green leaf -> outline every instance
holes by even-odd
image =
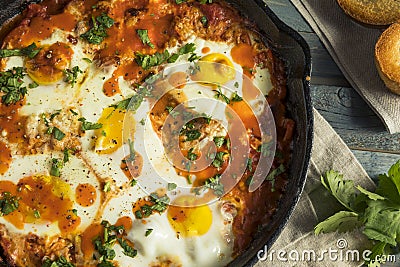
[[[114,20],[104,13],[103,13],[95,19],[93,15],[92,17],[92,28],[90,29],[85,33],[80,36],[81,37],[85,39],[90,43],[95,44],[101,44],[108,35],[107,34],[106,29],[111,27],[114,23]]]
[[[63,163],[57,159],[53,158],[52,161],[51,169],[50,171],[50,175],[57,177],[60,177],[61,174],[60,171],[62,169],[63,165]]]
[[[215,168],[219,168],[223,165],[224,161],[224,156],[228,154],[229,153],[223,152],[217,152],[215,155],[215,157],[212,163],[212,164]]]
[[[32,44],[26,47],[19,49],[0,49],[0,58],[3,58],[15,56],[25,56],[30,58],[34,58],[39,52],[41,49],[42,48],[38,48],[35,43],[32,43]]]
[[[186,137],[186,141],[192,141],[197,139],[200,138],[201,134],[198,130],[188,130],[184,132],[184,134]]]
[[[221,88],[216,89],[218,90],[212,90],[215,92],[215,96],[213,96],[217,99],[222,99],[225,103],[229,104],[230,103],[230,99],[225,95],[222,93]]]
[[[328,189],[331,193],[343,206],[349,210],[354,211],[353,206],[355,202],[357,196],[353,180],[344,180],[342,175],[335,171],[331,171],[326,172],[326,177],[321,176],[321,182],[326,189]]]
[[[64,133],[59,129],[57,127],[53,127],[53,132],[52,130],[53,135],[56,140],[60,141],[65,137],[65,133]]]
[[[194,161],[198,158],[197,154],[193,153],[194,148],[190,148],[188,152],[187,157],[189,160]]]
[[[194,43],[188,43],[183,46],[184,47],[179,48],[178,53],[180,55],[188,54],[189,53],[193,53],[196,49],[196,47]]]
[[[78,76],[79,73],[83,73],[82,69],[81,71],[79,67],[80,66],[76,66],[71,69],[67,69],[63,71],[65,77],[64,81],[71,85],[71,87],[74,87],[75,83],[76,84]]]
[[[152,48],[155,48],[154,43],[153,45],[148,35],[148,30],[146,29],[138,29],[137,32],[138,35],[142,42],[142,43],[146,45],[146,44]]]
[[[369,199],[374,200],[383,200],[386,198],[384,197],[383,197],[375,193],[370,192],[367,190],[358,185],[356,188],[363,194],[367,196]]]
[[[173,183],[168,183],[167,188],[168,191],[171,191],[176,189],[177,188],[177,184]]]
[[[230,101],[235,102],[239,102],[243,100],[243,98],[236,93],[238,92],[234,92],[231,97]]]
[[[370,239],[379,241],[387,243],[396,246],[396,240],[400,233],[400,207],[394,207],[390,206],[388,201],[377,200],[377,201],[368,201],[368,207],[363,215],[365,226],[363,233]]]
[[[345,211],[341,211],[328,218],[314,227],[314,231],[317,236],[321,233],[328,233],[337,231],[342,232],[347,232],[359,227],[363,224],[362,223],[359,219],[358,214],[354,212]]]
[[[217,136],[213,138],[213,140],[215,144],[218,148],[221,148],[225,142],[225,137],[221,137],[223,136],[219,137]]]
[[[100,123],[94,123],[86,121],[86,119],[82,117],[77,120],[82,122],[81,126],[81,130],[85,131],[89,130],[93,130],[102,128],[103,125]]]
[[[147,229],[145,235],[146,237],[150,235],[152,233],[153,229]]]
[[[27,88],[23,86],[23,79],[25,75],[22,67],[12,67],[14,68],[0,73],[0,91],[4,93],[1,99],[3,103],[7,105],[14,104],[24,98],[27,93]]]
[[[132,258],[136,257],[137,253],[137,250],[130,246],[126,241],[121,238],[117,238],[118,242],[122,248],[123,249],[123,253],[127,256],[131,257]]]
[[[206,180],[204,185],[206,189],[207,188],[212,189],[214,192],[214,194],[220,197],[224,194],[224,186],[221,182],[221,176],[222,175],[218,174]]]
[[[12,196],[10,192],[3,192],[0,199],[0,216],[2,216],[7,215],[18,209],[19,205],[19,198],[15,197],[17,196]]]
[[[64,256],[60,256],[58,259],[53,261],[48,258],[46,258],[41,266],[42,267],[75,267],[75,265],[67,261],[67,260]]]

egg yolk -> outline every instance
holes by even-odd
[[[0,181],[0,193],[8,192],[18,199],[18,209],[15,211],[5,216],[5,219],[14,225],[17,229],[23,229],[25,223],[37,223],[58,222],[58,227],[62,233],[69,233],[74,231],[80,225],[81,219],[77,215],[72,212],[73,202],[69,197],[71,194],[70,185],[57,177],[40,175],[41,176],[31,176],[23,178],[16,185],[9,181]]]
[[[173,228],[180,236],[185,237],[201,236],[208,232],[211,226],[212,220],[212,213],[210,208],[206,205],[199,206],[195,206],[196,201],[195,197],[191,196],[183,196],[177,198],[172,205],[169,206],[167,216],[170,223]]]
[[[120,109],[116,109],[112,107],[109,107],[104,109],[100,118],[97,122],[103,124],[102,128],[95,130],[95,134],[97,138],[95,144],[95,149],[97,153],[102,154],[109,154],[115,152],[122,144],[123,139],[122,135],[123,127],[123,123],[126,112]]]
[[[58,42],[49,46],[44,46],[34,58],[29,59],[25,62],[25,66],[28,74],[31,78],[33,80],[39,84],[51,84],[60,80],[63,76],[63,72],[70,64],[71,59],[73,54],[73,50],[65,43]]]
[[[205,56],[200,59],[198,63],[199,71],[195,73],[192,77],[193,80],[201,82],[205,82],[204,85],[210,85],[210,83],[215,84],[224,84],[229,81],[235,79],[235,71],[234,66],[231,60],[226,56],[222,54],[218,53],[212,53]]]

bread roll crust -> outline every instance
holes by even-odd
[[[375,25],[388,25],[400,19],[400,1],[396,0],[337,0],[338,3],[343,10],[349,15],[355,19],[364,23]]]
[[[400,22],[393,24],[388,28],[384,31],[378,40],[375,47],[375,62],[379,73],[386,86],[393,92],[400,95]]]

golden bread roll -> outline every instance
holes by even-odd
[[[400,22],[393,24],[383,32],[375,46],[375,62],[379,73],[386,86],[393,92],[400,95]]]
[[[387,25],[395,22],[400,19],[400,1],[396,0],[337,0],[338,3],[343,10],[349,15],[355,19],[361,22],[369,24],[378,25]]]

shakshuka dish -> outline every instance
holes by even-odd
[[[10,266],[103,266],[225,266],[246,250],[262,227],[271,222],[288,183],[288,173],[295,122],[287,115],[285,63],[257,30],[256,25],[227,2],[216,0],[61,0],[47,0],[29,4],[3,31],[0,59],[0,260]]]

